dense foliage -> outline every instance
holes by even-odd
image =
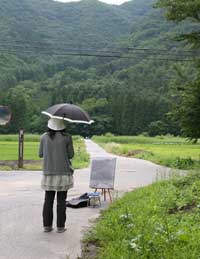
[[[174,120],[178,122],[184,135],[195,141],[200,137],[200,131],[199,127],[200,123],[200,76],[199,57],[198,52],[200,48],[199,40],[200,38],[200,33],[199,29],[200,17],[199,13],[200,11],[200,2],[197,0],[184,1],[176,0],[172,2],[168,0],[159,0],[157,4],[158,7],[164,7],[166,11],[167,18],[173,21],[180,22],[190,20],[190,22],[193,26],[192,30],[186,33],[180,32],[177,39],[184,41],[191,45],[196,51],[197,58],[195,64],[194,68],[196,71],[196,76],[191,78],[190,82],[185,82],[186,74],[189,71],[183,66],[177,70],[177,80],[172,82],[173,90],[173,94],[175,102],[172,103],[172,107],[171,116]],[[199,27],[195,27],[196,24]]]
[[[0,10],[0,26],[2,32],[0,36],[0,86],[1,90],[0,103],[10,106],[12,111],[12,120],[8,127],[0,129],[3,133],[15,133],[21,126],[28,132],[41,132],[45,129],[46,117],[41,117],[40,112],[52,104],[64,102],[72,102],[81,106],[87,110],[96,123],[90,127],[81,125],[68,125],[69,131],[74,134],[78,133],[84,135],[102,134],[107,132],[130,135],[148,131],[150,135],[170,133],[180,134],[179,126],[170,120],[166,114],[171,110],[170,103],[169,87],[171,79],[177,76],[172,65],[176,60],[178,56],[163,54],[162,49],[169,49],[176,51],[185,48],[180,44],[174,43],[173,39],[177,32],[187,30],[190,26],[186,24],[178,26],[166,21],[161,10],[153,8],[154,0],[146,1],[134,0],[119,6],[111,6],[98,1],[86,0],[80,2],[63,4],[49,0],[18,1],[20,0],[3,1]],[[74,53],[100,54],[108,52],[114,57],[96,57],[70,56]],[[186,83],[195,73],[188,65],[187,69],[189,76],[185,79]],[[116,51],[120,53],[124,58],[115,58]],[[149,49],[151,50],[139,52],[133,48]],[[165,58],[172,58],[175,60],[169,61]]]
[[[200,18],[199,12],[200,10],[200,4],[199,0],[190,0],[186,1],[178,0],[173,1],[173,3],[169,0],[158,0],[157,5],[155,6],[163,8],[164,7],[166,11],[166,15],[168,19],[173,21],[180,22],[185,20],[189,20],[194,23],[193,28],[194,29],[186,33],[182,32],[179,36],[180,41],[181,40],[185,40],[194,45],[194,47],[200,47],[199,38],[200,40],[200,32],[198,26],[199,26]]]
[[[197,68],[198,72],[196,78],[187,83],[183,82],[181,84],[180,79],[184,81],[184,76],[182,73],[179,79],[174,81],[172,84],[173,98],[172,106],[172,110],[170,114],[169,115],[176,121],[180,124],[182,131],[183,134],[188,137],[195,142],[197,141],[200,136],[200,126],[199,128],[200,122],[200,70],[198,65]]]

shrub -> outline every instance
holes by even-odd
[[[194,160],[192,160],[189,156],[188,158],[184,158],[176,157],[174,161],[173,160],[173,165],[177,168],[183,169],[187,169],[194,165]]]
[[[156,122],[151,122],[148,127],[148,130],[149,136],[163,135],[167,133],[167,126],[164,122],[160,121],[154,121]]]
[[[115,135],[109,132],[105,134],[105,137],[113,137]]]

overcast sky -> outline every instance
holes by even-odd
[[[129,0],[98,0],[104,2],[108,4],[114,4],[119,5],[125,2],[131,1]],[[66,2],[70,2],[81,1],[79,0],[57,0],[55,1]]]

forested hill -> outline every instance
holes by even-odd
[[[50,0],[1,0],[0,13],[0,27],[1,31],[0,40],[8,41],[28,41],[31,45],[37,42],[54,45],[55,44],[66,43],[72,46],[96,46],[101,47],[124,35],[130,34],[131,29],[133,24],[137,22],[145,13],[149,11],[149,6],[152,1],[145,1],[149,3],[147,4],[143,1],[134,1],[120,6],[110,5],[94,0],[84,0],[79,2],[65,3],[61,3]]]
[[[118,134],[138,134],[145,131],[150,131],[152,127],[161,128],[162,133],[177,133],[178,129],[170,124],[165,115],[169,110],[168,93],[170,80],[174,75],[172,69],[173,63],[155,57],[148,53],[135,53],[126,51],[129,47],[158,49],[163,48],[176,48],[173,39],[174,33],[187,27],[166,22],[161,11],[153,9],[153,0],[133,0],[119,6],[105,4],[95,0],[84,0],[80,2],[66,3],[61,3],[48,0],[1,0],[0,13],[0,89],[1,87],[0,103],[9,105],[13,111],[12,121],[7,128],[1,128],[1,132],[16,132],[20,126],[31,132],[40,132],[44,130],[45,121],[39,112],[50,105],[61,102],[72,102],[80,105],[87,110],[95,121],[93,126],[86,129],[81,126],[71,127],[72,133],[95,134],[101,134],[109,131]],[[110,57],[100,58],[77,56],[73,57],[74,53],[103,53],[107,48],[114,57],[116,49],[125,49],[124,55],[129,55],[125,58]]]
[[[43,70],[49,76],[56,72],[61,70],[66,64],[65,59],[60,57],[52,56],[52,53],[61,53],[69,51],[73,48],[80,49],[96,48],[101,49],[107,46],[113,45],[114,42],[124,36],[130,35],[133,25],[139,23],[143,15],[149,12],[152,0],[148,1],[140,1],[136,0],[119,6],[110,5],[94,0],[84,0],[80,2],[64,3],[56,2],[52,0],[1,0],[0,11],[0,52],[1,56],[0,67],[0,88],[10,86],[19,81],[33,78],[37,79],[40,75],[39,71]],[[68,60],[72,60],[72,65],[74,65],[73,59],[68,56],[67,64],[71,64]],[[80,63],[75,61],[75,64]]]

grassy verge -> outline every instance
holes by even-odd
[[[165,136],[151,137],[137,136],[133,137],[127,136],[96,136],[92,138],[110,153],[114,153],[120,155],[139,158],[147,160],[166,166],[174,168],[185,169],[189,169],[200,168],[200,143],[193,144],[187,141],[183,138],[177,137],[169,137]]]
[[[6,170],[17,169],[18,149],[18,140],[17,142],[18,136],[16,135],[0,135],[0,155],[1,161],[0,166],[0,170]],[[24,170],[42,170],[42,160],[38,157],[39,139],[39,135],[25,135],[24,148]],[[79,136],[74,136],[73,139],[75,152],[75,156],[72,162],[75,169],[87,167],[89,163],[89,156],[86,151],[84,140]]]
[[[136,259],[140,258],[145,259],[171,259],[175,258],[186,259],[190,258],[195,259],[199,258],[200,236],[200,228],[199,224],[200,220],[200,172],[196,172],[184,177],[177,177],[168,181],[164,181],[158,182],[147,187],[141,188],[127,194],[122,198],[114,202],[107,210],[103,212],[96,225],[90,232],[85,240],[84,258],[113,259],[119,258],[128,259]],[[91,253],[91,246],[93,251]]]
[[[78,136],[74,137],[73,137],[75,153],[75,157],[73,159],[72,163],[74,168],[76,169],[85,168],[89,166],[89,155],[86,150],[86,145],[85,147],[84,139],[82,137]]]

